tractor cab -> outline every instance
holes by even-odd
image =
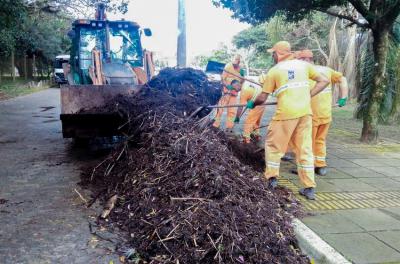
[[[100,60],[106,79],[106,83],[131,84],[138,84],[126,81],[129,79],[136,79],[132,75],[131,68],[140,67],[144,67],[144,54],[141,43],[141,36],[143,32],[147,36],[151,35],[150,29],[141,30],[138,24],[134,22],[124,21],[90,20],[82,19],[76,20],[73,24],[73,29],[70,35],[72,37],[73,47],[71,53],[71,72],[75,84],[93,84],[90,71],[96,59]],[[116,78],[121,80],[112,82]],[[98,58],[93,54],[98,54]]]

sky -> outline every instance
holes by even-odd
[[[186,18],[187,40],[187,54],[189,63],[196,55],[209,54],[213,49],[217,49],[221,42],[231,47],[231,41],[233,36],[242,30],[248,28],[249,24],[241,23],[231,18],[231,12],[226,9],[218,8],[213,5],[211,0],[186,0]],[[147,49],[155,52],[155,57],[162,58],[168,57],[173,64],[176,55],[177,39],[177,35],[178,31],[177,26],[178,0],[132,0],[129,4],[128,12],[124,15],[108,15],[109,19],[116,19],[123,18],[127,20],[138,22],[144,28],[148,27],[152,30],[153,36],[148,38],[143,35],[143,46]]]

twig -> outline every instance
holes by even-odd
[[[203,201],[212,202],[212,200],[203,198],[189,197],[170,197],[171,200],[180,200],[184,201],[189,200],[194,200]]]
[[[115,166],[115,163],[111,165],[107,171],[106,169],[105,176],[108,176],[111,172]]]
[[[159,241],[172,256],[173,254],[169,249],[163,242],[156,229],[155,232],[157,236],[159,239]]]
[[[175,226],[170,232],[167,236],[168,237],[181,225],[179,224]]]
[[[171,240],[177,238],[174,236],[170,237],[167,237],[161,240],[158,240],[158,242],[163,242]]]
[[[214,248],[218,251],[218,250],[213,240],[209,234],[207,232],[207,235],[211,242]]]
[[[111,158],[108,158],[104,160],[95,167],[92,172],[91,176],[90,181],[93,181],[94,173],[95,175],[96,169],[97,169],[101,166],[107,161]]]
[[[87,204],[88,204],[87,198],[86,200],[80,193],[79,193],[77,189],[74,189],[74,190],[83,201]]]
[[[193,234],[193,242],[196,248],[197,246],[198,248],[198,244],[197,243],[195,234]]]
[[[123,154],[126,150],[126,146],[128,145],[125,145],[120,153],[117,158],[116,161],[119,161]]]
[[[131,121],[128,117],[128,121],[123,124],[116,129],[119,130],[121,129],[128,124],[132,122]]]
[[[102,219],[107,218],[107,217],[111,212],[114,207],[116,202],[118,198],[118,195],[116,194],[112,196],[107,202],[105,208],[102,213],[101,216]]]
[[[308,38],[316,43],[319,51],[323,56],[325,59],[327,63],[329,59],[329,57],[322,48],[320,44],[320,43],[316,37],[315,39],[310,36],[312,35],[308,35]]]

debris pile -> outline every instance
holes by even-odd
[[[103,200],[108,201],[106,210],[111,211],[106,220],[99,218],[99,223],[125,232],[129,240],[130,251],[127,258],[144,263],[309,263],[308,258],[299,251],[291,225],[292,217],[299,212],[299,206],[293,195],[284,189],[269,191],[261,175],[249,166],[240,162],[229,146],[227,138],[212,127],[200,127],[198,121],[184,117],[200,105],[215,103],[215,98],[202,88],[211,86],[207,80],[195,76],[189,80],[185,77],[197,71],[184,69],[179,70],[170,69],[160,73],[158,78],[149,83],[150,88],[144,90],[132,98],[119,98],[113,102],[114,106],[129,119],[129,136],[127,141],[118,148],[105,160],[85,175],[93,186],[102,190]]]
[[[175,103],[174,107],[176,111],[193,112],[197,107],[208,105],[213,105],[217,103],[221,95],[221,86],[220,82],[213,82],[208,80],[204,72],[190,68],[179,69],[171,68],[162,69],[159,74],[148,83],[149,86],[161,90],[166,91],[173,99]],[[206,109],[200,113],[199,116],[204,116],[209,113],[210,109]]]

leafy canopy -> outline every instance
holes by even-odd
[[[278,13],[282,13],[290,20],[298,21],[308,16],[313,11],[320,11],[349,21],[361,27],[370,28],[375,31],[382,27],[388,28],[393,24],[400,12],[400,0],[346,0],[292,0],[212,0],[215,5],[224,7],[233,11],[233,16],[241,21],[255,24],[263,22],[271,18]],[[360,19],[352,12],[338,12],[337,7],[344,9],[348,8],[350,3],[360,15],[361,14],[364,20]]]
[[[266,29],[266,25],[265,24],[261,24],[253,27],[251,27],[240,32],[236,35],[233,38],[233,44],[239,49],[243,48],[244,49],[254,49],[258,52],[265,52],[269,45],[267,37]]]
[[[68,14],[72,16],[88,17],[94,14],[95,8],[98,3],[104,3],[107,8],[107,12],[120,13],[125,14],[128,9],[129,0],[34,0],[29,1],[29,5],[31,8],[40,9],[51,13],[55,13],[62,12]]]
[[[195,57],[193,62],[191,63],[195,66],[200,68],[204,68],[209,60],[217,61],[219,62],[226,63],[230,62],[234,54],[234,52],[230,50],[227,46],[221,43],[220,43],[219,47],[216,49],[212,51],[210,55],[200,55]]]
[[[342,6],[349,2],[348,1],[340,0],[305,0],[301,1],[297,0],[213,0],[213,3],[218,6],[222,6],[226,8],[231,9],[234,13],[234,18],[236,18],[243,22],[247,22],[253,24],[257,24],[274,17],[277,12],[280,12],[286,15],[288,19],[297,20],[303,19],[313,11],[318,10],[326,10],[333,6]]]

